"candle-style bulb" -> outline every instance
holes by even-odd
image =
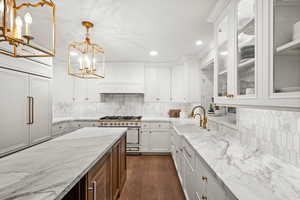
[[[25,23],[28,24],[32,24],[32,17],[30,13],[28,12],[27,12],[24,17]]]
[[[0,0],[0,13],[3,13],[4,11],[4,1],[2,0]]]
[[[23,22],[20,16],[17,16],[15,22],[17,27],[19,27],[23,26]]]
[[[20,16],[17,16],[15,22],[16,26],[15,35],[16,38],[21,39],[22,37],[22,30],[23,22]]]

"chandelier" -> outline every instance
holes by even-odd
[[[13,57],[53,57],[55,54],[55,5],[52,1],[42,0],[36,3],[23,3],[18,5],[15,0],[0,0],[0,53],[6,55]],[[50,30],[47,30],[47,34],[49,34],[49,38],[45,38],[40,36],[36,38],[36,33],[31,33],[31,25],[33,21],[32,12],[37,13],[37,17],[35,17],[39,19],[38,27],[40,31],[47,29],[44,27],[50,28]],[[46,9],[50,10],[50,16],[46,16],[41,17],[41,14],[47,13]],[[42,47],[43,45],[37,43],[50,44],[46,47]],[[24,18],[25,26],[23,26],[23,20]],[[46,19],[42,24],[40,21]],[[43,42],[36,42],[41,41]]]
[[[89,32],[90,28],[93,28],[94,24],[88,21],[83,21],[82,24],[86,29],[86,33],[85,38],[83,42],[74,42],[69,45],[69,50],[68,54],[69,58],[68,67],[68,73],[73,76],[84,79],[97,79],[104,78],[105,63],[104,50],[98,45],[91,42],[91,38]]]

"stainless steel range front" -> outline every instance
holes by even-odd
[[[100,127],[124,127],[128,128],[127,135],[127,145],[126,149],[128,153],[138,153],[140,149],[140,136],[141,122],[142,116],[107,116],[100,118]]]

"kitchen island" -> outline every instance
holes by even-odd
[[[14,199],[31,200],[58,200],[63,199],[82,178],[104,157],[108,153],[113,152],[110,154],[121,152],[121,147],[115,150],[115,146],[123,137],[126,141],[126,133],[127,129],[123,128],[84,128],[74,132],[57,138],[44,143],[22,151],[0,159],[0,200]],[[116,167],[112,166],[113,170]],[[126,161],[125,166],[126,169]]]

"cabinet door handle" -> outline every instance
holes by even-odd
[[[34,107],[33,109],[34,105],[34,98],[29,96],[27,97],[28,101],[28,113],[29,115],[28,118],[29,116],[28,123],[26,124],[30,125],[34,123]]]
[[[183,147],[184,150],[188,156],[188,157],[192,158],[191,154],[189,154],[189,153],[186,148],[187,147]]]
[[[93,191],[93,200],[97,200],[97,183],[98,182],[94,181],[93,180],[92,187],[89,187],[88,190]]]
[[[35,98],[31,97],[32,101],[31,99],[32,107],[31,105],[32,113],[31,118],[32,116],[31,124],[34,124],[34,99]]]
[[[30,125],[31,123],[31,97],[28,96],[27,98],[28,102],[28,120],[27,124]]]

